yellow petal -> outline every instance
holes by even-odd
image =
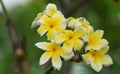
[[[73,47],[73,43],[70,42],[72,41],[66,40],[68,41],[64,42],[63,46],[63,50],[65,54],[68,54],[72,52]]]
[[[53,53],[48,51],[49,52],[44,52],[41,57],[40,60],[39,64],[41,65],[46,63],[51,57]]]
[[[86,34],[81,38],[86,42],[88,42],[88,35]]]
[[[109,48],[108,44],[107,46],[104,47],[100,49],[97,53],[98,54],[103,55],[103,54],[107,53],[107,52]]]
[[[52,17],[57,11],[57,8],[55,4],[53,4],[49,3],[46,7],[46,12],[48,15]]]
[[[49,16],[45,15],[44,15],[40,18],[39,22],[42,24],[49,24],[51,20],[51,18]]]
[[[54,39],[57,34],[56,30],[54,28],[47,31],[49,32],[47,34],[48,40],[54,40]]]
[[[83,28],[76,28],[74,32],[76,34],[74,36],[77,38],[82,37],[85,33],[85,29]]]
[[[60,34],[56,36],[55,39],[56,44],[57,43],[61,43],[68,39],[69,38],[65,35],[67,34]]]
[[[97,72],[98,72],[102,69],[102,65],[99,61],[95,60],[93,60],[95,61],[91,63],[91,67]]]
[[[66,24],[63,24],[59,25],[55,25],[54,27],[58,33],[62,33],[65,29],[66,28]]]
[[[99,58],[100,61],[103,65],[108,66],[110,65],[113,64],[113,62],[110,56],[108,55],[104,55],[100,57]]]
[[[69,53],[65,54],[62,49],[59,49],[58,52],[61,57],[65,60],[69,60],[70,59],[74,56],[74,52]]]
[[[82,55],[82,59],[88,64],[91,64],[92,63],[94,58],[93,58],[91,53],[88,52],[88,53]]]
[[[34,45],[41,49],[46,50],[51,50],[52,48],[51,49],[51,44],[47,42],[39,42]]]
[[[74,49],[74,50],[78,50],[79,51],[83,46],[83,41],[79,39],[77,39],[73,41]]]
[[[65,22],[65,19],[63,15],[59,13],[58,14],[54,14],[52,22],[54,22],[55,25],[61,24],[61,23]]]
[[[76,19],[72,17],[68,17],[70,18],[67,18],[66,23],[67,21],[67,26],[71,28],[75,28],[75,21]]]
[[[104,32],[103,30],[96,30],[94,33],[94,40],[96,41],[100,40],[103,36]]]
[[[46,25],[41,25],[37,30],[38,33],[42,36],[48,31],[49,27]]]
[[[32,28],[33,28],[41,24],[39,21],[40,19],[44,14],[45,13],[38,13],[37,17],[36,17],[32,23],[31,29]]]
[[[105,39],[101,39],[99,42],[99,45],[100,43],[101,47],[106,47],[104,46],[108,45],[108,41]]]
[[[97,42],[98,43],[90,44],[88,45],[86,49],[89,50],[93,49],[94,50],[100,50],[102,48],[100,44]]]
[[[89,43],[88,46],[89,47],[94,50],[99,50],[104,47],[108,44],[108,41],[106,39],[102,39],[98,41],[93,43]]]
[[[89,51],[87,50],[92,50],[91,46],[89,45],[88,44],[85,48],[85,52]]]
[[[88,36],[87,35],[88,42],[91,42],[94,38],[93,37],[94,31],[93,27],[92,27],[88,29],[88,34],[87,32]]]
[[[57,53],[54,53],[53,57],[52,55],[52,63],[53,67],[57,69],[57,70],[61,70],[60,69],[62,65],[62,62],[60,57]]]

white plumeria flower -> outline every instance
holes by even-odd
[[[63,43],[63,49],[65,53],[69,53],[72,52],[72,51],[74,47],[75,52],[77,50],[78,51],[83,47],[84,43],[80,38],[85,34],[85,32],[84,28],[76,28],[74,31],[70,30],[65,30],[65,32],[60,34],[55,37],[55,42],[58,43]]]
[[[113,62],[110,56],[106,54],[109,48],[109,46],[106,46],[104,47],[99,50],[91,50],[88,52],[82,55],[83,60],[88,64],[90,64],[93,69],[98,72],[102,69],[102,65],[107,66],[111,65],[112,63],[113,65]]]
[[[37,31],[42,37],[45,33],[47,33],[48,40],[54,40],[54,38],[57,34],[61,33],[65,30],[66,26],[65,18],[63,14],[59,11],[57,9],[56,5],[54,4],[49,3],[46,7],[46,9],[43,13],[39,13],[35,19],[32,24],[32,28],[38,26],[39,24],[39,27]]]
[[[40,65],[45,64],[51,57],[52,65],[55,69],[60,70],[61,66],[62,66],[62,62],[61,57],[65,59],[66,60],[68,60],[74,56],[74,53],[72,52],[68,54],[66,54],[64,53],[62,48],[59,46],[61,45],[53,42],[52,43],[48,42],[39,42],[35,44],[37,47],[43,50],[45,50],[45,51],[42,55],[40,59],[40,63],[39,61]]]
[[[99,50],[107,45],[108,45],[108,41],[107,40],[102,38],[104,33],[104,31],[102,30],[96,30],[95,33],[93,28],[90,28],[88,32],[83,38],[87,43],[88,41],[88,43],[85,49],[86,51],[89,50],[93,50],[91,49],[95,50]]]

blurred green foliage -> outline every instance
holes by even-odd
[[[95,27],[95,29],[102,29],[105,31],[104,38],[106,38],[109,42],[110,47],[109,53],[113,59],[114,63],[112,66],[103,68],[103,70],[99,73],[94,72],[89,66],[84,65],[87,69],[85,70],[89,71],[90,74],[120,74],[120,57],[119,59],[120,53],[120,33],[119,35],[120,29],[120,3],[113,2],[112,0],[90,0],[89,3],[87,11],[87,14],[85,15],[86,19],[90,22],[91,25]],[[46,5],[49,3],[54,3],[58,5],[59,8],[59,5],[57,1],[57,0],[31,0],[31,2],[25,5],[17,6],[9,12],[9,15],[12,20],[14,24],[15,25],[13,25],[17,33],[17,35],[20,41],[22,38],[22,36],[25,36],[27,40],[27,45],[28,59],[30,67],[31,74],[39,74],[43,72],[44,68],[45,65],[41,66],[39,66],[39,59],[43,51],[40,50],[34,46],[35,43],[40,41],[44,41],[45,39],[45,37],[41,37],[37,34],[36,29],[38,28],[31,29],[31,24],[34,19],[38,13],[44,10]],[[5,23],[6,21],[6,17],[5,19],[4,13],[0,13],[0,74],[12,74],[13,61],[13,57],[12,46],[10,41]],[[51,73],[58,74],[62,74],[63,70],[64,71],[69,68],[64,67],[64,64],[63,67],[62,71],[59,72],[57,71]],[[81,15],[79,16],[78,12],[77,12],[71,16],[74,17],[78,17],[83,16]],[[76,2],[76,0],[70,0],[73,2],[70,4],[74,3],[73,6]],[[82,11],[82,10],[83,9],[79,10]],[[80,64],[79,66],[81,66]],[[79,72],[78,74],[80,74]],[[65,65],[65,62],[64,63]]]

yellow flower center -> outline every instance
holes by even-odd
[[[53,48],[53,52],[57,51],[56,50],[56,48]]]
[[[70,41],[73,37],[71,36],[69,36]]]

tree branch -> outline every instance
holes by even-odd
[[[87,4],[88,4],[88,0],[77,0],[79,1],[75,3],[77,3],[74,7],[70,7],[70,5],[65,5],[65,1],[61,0],[58,0],[58,2],[60,6],[62,11],[66,18],[71,16],[72,14],[76,13],[79,9]],[[65,9],[65,7],[66,7],[66,8]],[[69,8],[68,9],[68,7],[69,7]],[[62,10],[62,8],[63,8],[63,9]]]
[[[6,9],[3,2],[1,1],[3,0],[0,0],[1,5],[4,13],[7,19],[6,22],[6,28],[7,26],[9,36],[12,43],[14,56],[14,65],[13,74],[29,74],[29,68],[27,60],[27,53],[26,55],[27,51],[26,53],[26,46],[25,48],[26,44],[26,40],[24,39],[23,38],[22,43],[21,48],[17,38],[16,33],[12,25],[12,23],[11,19],[10,19]]]
[[[54,69],[51,64],[49,67],[43,74],[50,74]]]

